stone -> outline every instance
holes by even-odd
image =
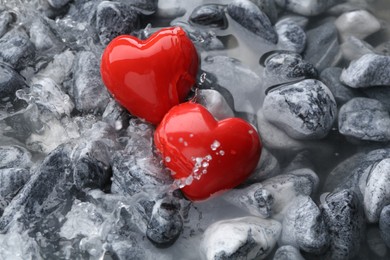
[[[255,4],[248,0],[234,0],[228,5],[227,9],[227,13],[238,23],[243,27],[267,41],[276,44],[277,42],[277,35],[269,19],[265,13],[258,8]]]
[[[189,18],[189,21],[194,24],[216,28],[225,29],[227,26],[227,20],[225,15],[223,6],[214,4],[209,4],[205,5],[202,5],[195,8],[191,14]]]
[[[277,175],[280,173],[280,168],[281,168],[280,164],[278,160],[267,148],[263,147],[261,152],[261,156],[258,165],[254,171],[248,178],[245,182],[246,183],[256,183]]]
[[[6,9],[1,8],[0,13],[0,37],[2,37],[8,30],[10,26],[15,20],[16,19],[15,14]]]
[[[336,4],[340,3],[340,1],[334,0],[275,0],[278,6],[288,11],[306,16],[315,16],[320,14],[324,12],[329,8],[335,5]]]
[[[390,140],[390,116],[385,106],[377,100],[362,97],[352,99],[341,107],[339,113],[338,126],[339,124],[339,131],[342,135],[353,137],[359,140],[385,142]]]
[[[347,68],[343,70],[340,78],[342,82],[350,87],[355,88],[364,88],[374,86],[390,86],[390,56],[385,56],[374,54],[365,54],[360,58],[351,62]]]
[[[319,139],[325,137],[330,130],[337,115],[337,107],[336,102],[330,90],[320,81],[311,79],[307,79],[291,85],[283,85],[270,91],[264,99],[263,108],[263,112],[266,119],[270,122],[286,132],[292,138],[305,140],[310,139]]]
[[[329,235],[319,208],[309,196],[298,196],[289,206],[284,217],[282,225],[282,231],[280,239],[280,244],[285,245],[292,245],[308,253],[315,254],[321,254],[328,248],[330,240]]]
[[[32,62],[35,56],[36,52],[35,48],[33,44],[30,40],[27,34],[23,31],[19,31],[15,29],[8,32],[0,39],[0,61],[7,63],[13,68],[18,71],[26,67],[28,64]]]
[[[335,22],[335,25],[339,31],[342,39],[346,40],[349,36],[353,36],[359,39],[363,39],[372,34],[378,31],[382,27],[377,19],[377,18],[365,10],[358,10],[344,13],[337,18]]]
[[[345,39],[344,43],[341,44],[341,50],[343,54],[343,58],[349,61],[357,60],[366,54],[373,54],[374,52],[374,48],[369,44],[368,43],[353,36],[350,36]]]
[[[103,1],[97,6],[96,15],[96,29],[98,33],[101,44],[105,46],[113,39],[118,36],[124,34],[129,34],[134,31],[140,29],[140,21],[139,14],[134,7],[128,4],[108,1]]]
[[[102,81],[99,68],[99,62],[96,56],[91,52],[87,51],[83,51],[78,53],[75,59],[74,70],[73,69],[74,78],[73,93],[71,93],[74,99],[76,109],[83,113],[103,113],[109,101],[110,96],[107,90]]]
[[[380,257],[385,258],[388,252],[385,242],[382,238],[380,232],[379,228],[377,225],[368,228],[366,237],[368,246],[373,253],[377,256]]]
[[[249,0],[252,2],[262,11],[267,15],[273,25],[277,20],[278,18],[278,11],[275,4],[274,0]]]
[[[386,106],[387,111],[390,111],[390,101],[389,103],[390,97],[390,88],[387,86],[375,86],[373,87],[365,88],[361,89],[364,94],[368,97],[372,99],[374,99],[380,101],[385,108]]]
[[[119,131],[128,127],[130,118],[130,114],[126,111],[126,109],[121,106],[113,99],[111,99],[107,106],[102,115],[102,121],[107,123],[116,130]]]
[[[338,33],[337,29],[332,21],[329,21],[307,31],[306,34],[307,39],[306,44],[306,48],[303,55],[304,59],[313,64],[317,69],[320,72],[326,68],[334,65],[339,59],[341,55],[340,50],[340,46],[338,40]]]
[[[222,94],[215,90],[211,89],[199,89],[197,92],[196,96],[197,102],[207,108],[208,111],[218,120],[222,120],[228,118],[234,117],[234,113],[232,109],[229,105],[226,100],[222,95]]]
[[[32,164],[31,158],[31,154],[28,150],[23,147],[15,145],[11,145],[13,146],[0,146],[0,169],[13,168],[27,168],[31,166]]]
[[[381,212],[385,206],[390,204],[390,189],[389,185],[390,179],[390,159],[386,158],[376,164],[375,164],[368,177],[366,186],[364,190],[364,198],[363,202],[366,218],[369,223],[377,223]]]
[[[356,194],[350,190],[345,189],[337,192],[334,192],[327,195],[321,205],[321,209],[324,220],[330,236],[330,247],[325,255],[331,259],[350,259],[357,255],[359,251],[361,240],[363,237],[365,226],[364,217],[362,207]]]
[[[302,27],[289,19],[283,19],[278,21],[275,25],[275,29],[278,35],[278,40],[277,45],[278,49],[282,50],[286,50],[298,53],[302,53],[306,46],[306,34]]]
[[[69,3],[71,1],[69,0],[47,0],[51,7],[56,8],[54,9],[59,9],[63,7]]]
[[[387,247],[390,247],[390,205],[387,205],[382,209],[379,220],[379,226],[380,234]]]
[[[329,88],[333,95],[335,99],[338,106],[340,107],[344,104],[348,102],[350,100],[356,97],[362,96],[365,95],[358,90],[350,88],[344,84],[340,81],[340,76],[342,72],[342,68],[336,67],[331,67],[324,69],[321,73],[319,78],[321,82],[322,82]]]
[[[59,37],[55,33],[50,26],[48,21],[44,19],[34,19],[29,29],[30,38],[32,43],[34,44],[35,48],[38,52],[48,52],[52,53],[60,51],[64,47],[63,43]]]
[[[244,217],[242,218],[223,220],[216,222],[207,228],[203,235],[201,243],[201,251],[206,259],[265,259],[272,250],[281,231],[281,224],[274,220],[267,220],[256,217]]]
[[[273,260],[304,260],[304,259],[300,252],[296,247],[290,245],[286,245],[278,248],[275,253],[274,256]]]
[[[12,102],[10,103],[15,104],[17,103],[16,96],[15,94],[17,90],[21,89],[27,86],[23,77],[17,72],[9,66],[8,65],[3,63],[4,64],[0,64],[0,79],[1,77],[0,86],[0,108],[5,106],[7,102]]]

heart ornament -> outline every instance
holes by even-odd
[[[217,121],[207,109],[198,104],[188,102],[173,107],[166,115],[155,131],[154,140],[156,147],[163,156],[165,166],[171,170],[173,178],[187,198],[194,200],[204,200],[211,196],[233,188],[238,185],[248,177],[256,167],[260,158],[261,146],[259,135],[254,127],[240,118],[230,118]]]
[[[149,122],[156,125],[160,122],[169,109],[178,104],[184,101],[195,82],[196,75],[198,67],[198,56],[195,47],[182,28],[178,27],[173,27],[160,30],[144,41],[132,36],[126,35],[120,36],[112,40],[108,45],[103,53],[101,63],[101,73],[103,81],[106,86],[115,99],[132,114]]]

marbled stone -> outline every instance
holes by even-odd
[[[306,33],[307,41],[306,48],[303,55],[304,59],[313,64],[320,72],[327,67],[332,66],[337,62],[341,55],[340,50],[340,46],[338,40],[338,33],[337,29],[332,21],[329,21],[319,26],[309,30]]]
[[[107,106],[102,115],[102,121],[107,123],[118,131],[122,130],[127,128],[129,124],[130,114],[121,106],[113,99],[111,99]]]
[[[388,249],[384,240],[382,239],[378,225],[374,225],[376,226],[371,226],[367,229],[367,233],[366,237],[368,246],[375,255],[376,256],[383,258],[385,258],[388,252]]]
[[[330,239],[319,208],[309,196],[298,196],[289,206],[284,217],[282,225],[282,233],[280,239],[280,243],[283,245],[292,245],[308,253],[319,254],[323,253],[329,245]]]
[[[278,17],[278,11],[274,0],[249,0],[252,2],[257,6],[258,6],[261,11],[262,11],[267,15],[273,25],[277,21]]]
[[[341,35],[344,40],[348,38],[349,36],[353,36],[359,39],[363,39],[379,30],[381,26],[378,20],[371,14],[365,10],[357,10],[355,11],[347,12],[338,17],[335,24]]]
[[[381,236],[388,248],[389,246],[390,248],[390,205],[387,205],[382,209],[379,220],[379,227]]]
[[[23,147],[15,145],[11,145],[13,146],[0,146],[0,169],[13,168],[26,168],[31,166],[32,165],[31,156],[30,152],[26,149]]]
[[[266,40],[272,43],[277,43],[277,34],[274,29],[269,19],[265,13],[258,8],[255,4],[248,0],[235,0],[229,4],[227,8],[227,13],[238,23],[248,30]]]
[[[304,259],[300,252],[296,247],[290,245],[286,245],[278,248],[275,253],[274,256],[273,260],[304,260]]]
[[[356,138],[360,140],[379,141],[390,141],[390,117],[389,113],[382,103],[376,100],[367,98],[355,98],[344,104],[340,109],[338,122],[339,128],[339,132],[344,135]]]
[[[56,9],[59,9],[63,7],[71,1],[69,0],[47,0],[50,5],[51,6]]]
[[[282,8],[286,9],[288,11],[299,14],[307,16],[314,16],[320,14],[324,12],[329,8],[338,3],[340,3],[340,1],[334,0],[276,0],[275,2]]]
[[[376,86],[372,87],[366,88],[361,89],[364,94],[368,97],[372,99],[374,99],[380,101],[382,104],[387,110],[388,111],[390,111],[390,90],[389,86]]]
[[[201,245],[201,250],[205,258],[210,260],[235,259],[265,259],[272,250],[281,231],[281,224],[274,220],[267,220],[256,217],[245,217],[241,218],[224,220],[216,222],[207,228],[202,238]]]
[[[6,9],[1,8],[0,11],[0,37],[1,37],[7,32],[10,27],[10,26],[16,19],[15,14]]]
[[[278,160],[268,149],[263,146],[261,153],[261,156],[258,165],[254,171],[248,178],[245,182],[246,183],[253,183],[260,182],[264,180],[274,176],[280,173],[280,169],[281,167]]]
[[[364,217],[362,207],[356,194],[350,190],[339,190],[341,191],[331,193],[327,195],[321,205],[321,209],[324,220],[330,236],[330,247],[326,254],[331,259],[350,259],[357,255],[359,251],[361,240],[363,237],[365,226]]]
[[[1,77],[0,84],[0,108],[4,107],[5,106],[7,102],[15,103],[17,102],[15,94],[17,90],[18,90],[27,86],[23,77],[14,70],[9,66],[6,65],[8,64],[0,64],[0,79]]]
[[[207,108],[208,111],[218,120],[222,120],[228,118],[234,117],[234,112],[220,92],[217,91],[212,89],[199,89],[196,96],[197,102]]]
[[[369,44],[368,43],[353,36],[350,36],[345,39],[344,43],[341,44],[341,50],[343,54],[344,59],[345,59],[349,61],[356,60],[362,57],[363,55],[368,54],[373,54],[374,52],[374,48]]]
[[[227,20],[224,11],[223,6],[219,5],[211,4],[207,4],[209,5],[201,5],[194,9],[189,18],[189,21],[195,24],[203,26],[207,26],[215,28],[219,28],[223,29],[227,27]]]
[[[290,136],[297,139],[319,139],[325,137],[330,130],[337,115],[337,107],[336,102],[330,90],[321,82],[317,80],[308,79],[294,84],[281,86],[269,92],[264,101],[263,106],[263,112],[266,119],[284,131]]]
[[[340,78],[342,82],[349,86],[353,88],[361,88],[375,86],[390,86],[390,56],[385,56],[373,54],[366,54],[360,58],[351,62],[347,68],[343,70]]]
[[[278,35],[278,40],[277,45],[278,49],[282,50],[286,50],[298,53],[302,53],[306,46],[306,34],[302,27],[289,19],[283,19],[278,21],[275,25],[275,29]]]

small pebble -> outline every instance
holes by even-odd
[[[338,0],[275,0],[276,3],[282,8],[287,10],[288,11],[306,16],[313,16],[318,15],[326,11],[326,10],[339,2]]]
[[[286,245],[278,248],[275,253],[274,256],[273,260],[304,260],[304,259],[300,252],[296,247],[290,245]]]

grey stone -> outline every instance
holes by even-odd
[[[378,225],[374,226],[371,226],[368,228],[366,237],[368,246],[375,255],[379,257],[385,258],[387,254],[388,250],[386,246],[385,242],[381,237],[380,231]]]
[[[96,17],[96,29],[98,33],[101,44],[105,46],[113,39],[118,36],[124,34],[129,34],[135,30],[140,29],[140,22],[139,13],[131,5],[123,3],[113,2],[107,1],[103,1],[97,6]]]
[[[390,101],[389,103],[390,97],[390,88],[387,86],[375,86],[373,87],[365,88],[361,89],[364,94],[368,97],[372,99],[375,99],[381,102],[384,107],[386,107],[387,111],[390,111]]]
[[[189,18],[189,21],[195,24],[197,24],[203,26],[207,26],[215,28],[219,28],[223,29],[227,27],[227,21],[224,10],[223,6],[214,4],[209,4],[205,5],[202,5],[195,8],[191,14]]]
[[[375,86],[390,86],[390,56],[385,56],[373,54],[367,54],[356,60],[352,61],[348,67],[349,68],[344,69],[340,77],[342,82],[349,86],[353,88],[361,88]]]
[[[108,92],[101,79],[99,67],[99,62],[96,56],[92,52],[84,51],[78,53],[75,60],[74,69],[74,77],[73,96],[77,110],[84,113],[103,113],[109,101],[109,96]]]
[[[283,245],[292,245],[306,252],[314,254],[321,254],[328,248],[330,240],[329,235],[323,220],[320,210],[314,202],[309,196],[298,196],[289,206],[284,217],[282,225],[282,232],[280,242]]]
[[[293,14],[287,14],[280,17],[279,21],[286,21],[291,22],[298,25],[303,29],[306,29],[309,22],[309,18],[301,15]]]
[[[56,9],[59,9],[63,7],[71,1],[69,0],[47,0],[50,5],[51,6]]]
[[[269,19],[265,13],[258,8],[255,4],[248,0],[235,0],[228,5],[227,10],[228,14],[238,23],[248,30],[264,39],[269,42],[276,44],[277,42],[277,35]]]
[[[0,79],[1,77],[0,84],[0,108],[6,105],[7,102],[11,102],[12,104],[16,104],[17,102],[15,94],[17,90],[18,90],[27,86],[23,77],[14,70],[9,66],[6,64],[0,64]]]
[[[353,98],[364,95],[358,90],[349,88],[349,87],[343,84],[340,80],[340,76],[342,72],[342,68],[336,67],[330,67],[323,70],[320,75],[320,81],[322,82],[329,88],[333,95],[335,99],[338,106],[340,106],[344,104]]]
[[[258,6],[261,11],[262,11],[267,15],[273,25],[277,20],[278,18],[278,11],[276,7],[275,2],[272,0],[249,0],[252,2],[257,6]]]
[[[390,41],[387,41],[382,43],[377,46],[376,45],[375,51],[379,54],[390,56]]]
[[[368,54],[373,54],[374,52],[374,48],[369,44],[368,43],[353,36],[350,36],[345,39],[344,43],[341,44],[341,50],[343,54],[344,59],[345,59],[349,61],[356,60],[362,57],[363,55]]]
[[[340,46],[338,40],[338,32],[333,22],[329,21],[315,28],[311,29],[306,32],[307,41],[306,48],[304,52],[304,59],[313,64],[320,72],[327,67],[332,66],[338,61],[340,54]]]
[[[390,189],[389,185],[390,179],[390,159],[386,158],[381,161],[373,166],[368,177],[366,182],[366,186],[364,190],[364,198],[363,203],[366,217],[368,222],[372,223],[376,223],[379,221],[379,217],[382,210],[386,205],[390,204]]]
[[[246,183],[253,183],[260,182],[264,180],[274,176],[280,173],[280,169],[281,167],[277,158],[267,149],[263,146],[261,153],[261,156],[258,165],[254,171],[248,178],[245,182]]]
[[[7,32],[10,27],[11,24],[15,21],[16,17],[15,17],[16,15],[9,10],[1,8],[0,13],[0,37],[1,37]]]
[[[29,29],[29,33],[31,41],[34,45],[38,52],[49,52],[53,53],[62,50],[64,46],[61,40],[55,33],[50,26],[48,21],[42,18],[40,19],[34,19]]]
[[[344,40],[348,38],[349,36],[353,36],[359,39],[363,39],[372,34],[378,31],[381,27],[379,21],[371,14],[365,10],[357,10],[355,11],[347,12],[339,16],[335,22],[335,24],[341,35]]]
[[[329,8],[335,5],[336,4],[340,3],[340,1],[334,0],[304,0],[306,1],[298,0],[276,0],[275,2],[282,8],[286,9],[288,11],[299,14],[307,16],[313,16],[318,15],[324,12]],[[346,0],[341,0],[344,1]]]
[[[292,51],[298,53],[302,53],[306,46],[306,34],[302,27],[289,19],[283,19],[278,21],[275,25],[275,29],[278,35],[278,41],[277,45],[278,49]]]
[[[222,95],[222,94],[215,90],[211,89],[199,89],[196,96],[197,102],[207,108],[208,111],[218,120],[234,117],[234,113],[232,109],[229,105],[226,100]]]
[[[281,224],[274,220],[267,220],[256,217],[245,217],[241,218],[224,220],[216,222],[207,228],[203,235],[201,243],[201,250],[205,258],[218,260],[227,259],[264,259],[272,250],[281,231]]]
[[[324,220],[330,236],[330,247],[326,254],[326,255],[332,259],[350,259],[357,255],[359,251],[361,240],[363,237],[365,226],[364,217],[362,207],[356,194],[350,190],[339,190],[341,191],[331,193],[327,195],[321,205],[321,209]]]
[[[367,98],[355,98],[344,104],[340,109],[338,122],[339,128],[339,132],[344,135],[356,138],[360,140],[379,141],[385,142],[390,140],[390,118],[389,113],[382,103],[376,100]]]
[[[263,112],[266,119],[270,122],[286,132],[290,136],[297,139],[319,139],[325,137],[330,130],[337,115],[337,107],[336,102],[330,90],[321,82],[317,80],[308,79],[294,84],[281,86],[269,92],[264,101],[263,106]]]
[[[111,99],[107,106],[102,115],[102,121],[107,123],[118,131],[127,128],[129,123],[130,115],[128,112],[113,99]]]
[[[274,255],[273,260],[304,260],[300,252],[296,247],[289,245],[284,245],[286,246],[282,246],[277,249]]]
[[[25,32],[14,29],[14,30],[7,32],[0,40],[0,61],[7,63],[15,69],[20,70],[26,67],[30,63],[32,62],[35,56],[36,52],[35,48],[33,44]]]
[[[31,166],[32,165],[31,156],[30,152],[26,149],[22,147],[16,145],[12,145],[14,146],[0,146],[0,169],[13,168],[26,168]]]
[[[390,205],[386,205],[382,210],[380,215],[379,224],[380,233],[383,240],[387,246],[388,247],[390,247]]]

